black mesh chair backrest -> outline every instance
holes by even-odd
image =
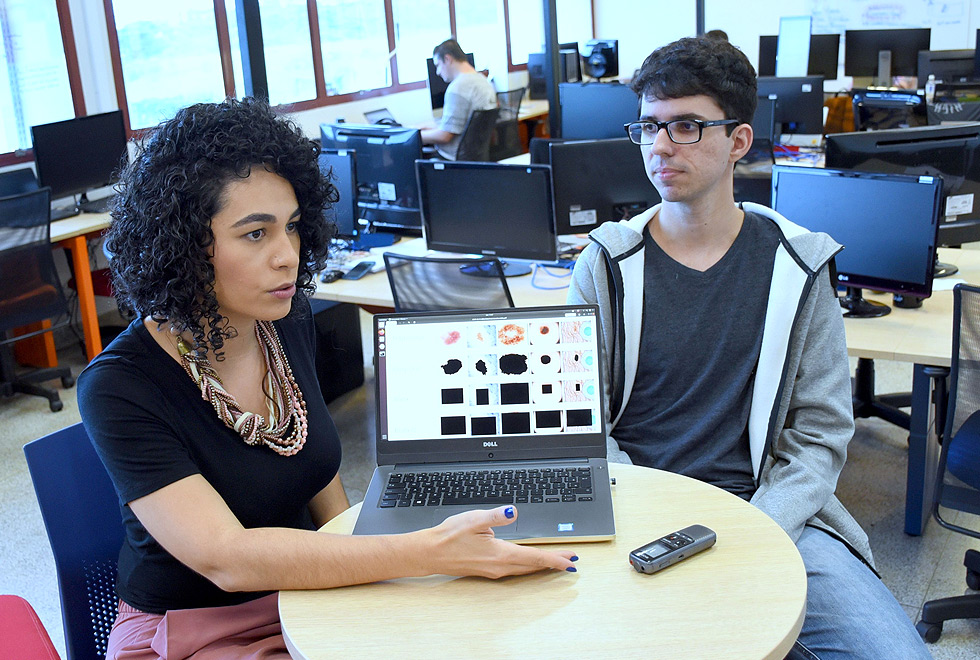
[[[472,113],[461,137],[456,156],[456,161],[468,161],[485,162],[489,160],[490,150],[490,141],[499,113],[499,107],[486,110],[477,110]]]
[[[111,481],[82,424],[78,423],[24,445],[24,452],[55,561],[68,657],[73,660],[86,660],[104,657],[109,633],[117,614],[118,598],[115,591],[117,562],[124,535],[117,495]]]
[[[462,310],[467,309],[494,309],[514,306],[501,263],[495,258],[437,258],[402,255],[386,252],[383,256],[396,311]]]
[[[50,239],[50,189],[46,187],[22,194],[0,198],[0,335],[11,329],[44,320],[68,315],[68,307],[54,263]]]
[[[520,88],[512,90],[497,92],[498,105],[500,108],[500,119],[517,119],[519,114],[520,107],[526,88]]]
[[[967,418],[980,409],[980,287],[960,284],[954,288],[954,354],[952,363],[950,388],[947,423],[944,437],[952,437],[958,432]]]
[[[20,194],[38,189],[39,185],[33,170],[29,167],[0,172],[0,197],[5,197]]]

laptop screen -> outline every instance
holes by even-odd
[[[606,456],[597,307],[586,305],[375,315],[375,353],[377,400],[377,442],[379,463],[565,457],[573,447],[577,456]]]

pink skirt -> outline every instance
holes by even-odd
[[[266,659],[285,660],[290,658],[282,636],[278,610],[278,592],[255,600],[234,606],[178,610],[172,610],[163,615],[144,613],[120,601],[119,613],[108,639],[107,660],[171,660]]]

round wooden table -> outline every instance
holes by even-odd
[[[783,659],[798,635],[805,612],[806,576],[801,558],[788,536],[769,517],[736,496],[702,482],[658,470],[610,464],[617,531],[614,541],[565,545],[579,554],[578,573],[548,572],[496,580],[437,576],[405,579],[326,590],[281,592],[279,603],[284,639],[294,659],[459,657],[463,658],[532,657],[536,658],[615,657]],[[694,523],[706,525],[717,533],[717,545],[658,573],[643,576],[633,570],[626,559],[631,549]],[[359,506],[354,507],[326,525],[321,531],[350,534]]]

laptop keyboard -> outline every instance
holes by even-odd
[[[383,508],[417,506],[476,505],[495,505],[529,503],[549,503],[587,501],[593,501],[592,472],[590,467],[558,467],[548,468],[471,470],[467,471],[409,472],[391,472],[379,507]]]

